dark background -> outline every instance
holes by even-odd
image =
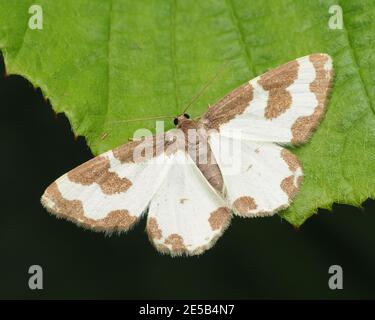
[[[60,175],[92,157],[83,138],[75,139],[67,119],[62,115],[56,116],[39,89],[35,89],[28,81],[18,76],[5,76],[4,65],[1,56],[0,65],[0,134],[2,153],[0,159],[1,174],[0,185],[1,198],[0,227],[0,298],[131,298],[135,299],[214,298],[375,298],[375,232],[375,201],[367,200],[361,209],[343,205],[335,205],[332,213],[322,209],[297,230],[277,216],[261,219],[248,219],[234,218],[231,225],[215,247],[199,257],[175,258],[160,255],[150,244],[145,233],[145,218],[131,231],[125,234],[107,237],[103,234],[84,230],[65,220],[59,220],[47,213],[40,204],[39,199],[45,188]],[[328,287],[328,267],[334,264],[342,265],[344,272],[344,289],[332,291]],[[35,264],[42,266],[44,273],[44,290],[30,290],[28,286],[28,268]]]

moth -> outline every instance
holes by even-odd
[[[160,252],[172,255],[197,255],[212,247],[228,226],[233,215],[244,217],[257,217],[270,216],[287,207],[300,188],[303,177],[302,167],[297,157],[283,146],[288,145],[298,146],[306,142],[324,115],[333,76],[332,59],[328,54],[316,53],[291,61],[245,83],[214,104],[197,120],[192,120],[185,113],[176,117],[173,122],[183,135],[175,135],[173,129],[164,133],[162,137],[154,136],[127,143],[94,158],[60,177],[47,188],[41,199],[43,206],[52,213],[91,230],[109,232],[130,230],[147,211],[147,232],[150,240]],[[221,145],[234,143],[240,146],[241,153],[235,158],[241,162],[237,172],[231,172],[224,163],[234,161]],[[139,146],[149,147],[148,156],[134,157]],[[186,146],[188,131],[199,132],[197,136],[204,139],[189,141]],[[204,163],[199,162],[195,156],[201,154],[204,145],[208,161]]]

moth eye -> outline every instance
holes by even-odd
[[[174,125],[178,125],[178,119],[176,117],[174,120]]]
[[[190,119],[190,115],[189,115],[185,113],[184,116],[186,119]]]

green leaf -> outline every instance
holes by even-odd
[[[65,112],[76,135],[84,135],[95,155],[126,142],[137,128],[153,129],[156,121],[144,121],[115,124],[119,120],[164,115],[177,115],[188,102],[221,67],[226,60],[230,61],[223,73],[194,104],[189,111],[193,116],[201,115],[208,106],[237,86],[273,67],[298,57],[315,52],[325,52],[333,56],[336,72],[336,79],[326,117],[309,143],[293,151],[301,158],[305,173],[305,183],[291,207],[281,215],[295,226],[300,225],[319,208],[330,208],[334,202],[360,206],[364,200],[375,195],[375,108],[374,104],[375,56],[372,51],[375,41],[375,2],[370,0],[315,1],[289,0],[181,0],[177,1],[91,0],[38,0],[43,9],[43,30],[28,29],[29,8],[35,1],[16,1],[0,0],[0,48],[4,55],[7,72],[21,75],[40,88],[56,112]],[[329,7],[337,3],[343,8],[344,28],[331,30],[328,26]],[[172,122],[167,120],[165,128],[172,128]]]

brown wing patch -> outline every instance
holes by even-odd
[[[298,76],[298,70],[299,66],[297,61],[294,60],[272,70],[268,72],[261,76],[258,82],[263,88],[265,90],[269,92],[269,95],[264,115],[266,119],[272,119],[276,118],[289,109],[292,103],[292,96],[286,89],[295,82]]]
[[[295,172],[297,169],[301,167],[300,161],[299,160],[293,153],[286,149],[282,149],[281,154],[282,159],[286,162],[291,172]]]
[[[257,205],[254,199],[254,198],[247,196],[242,196],[244,197],[240,197],[234,201],[233,206],[237,214],[241,215],[245,215],[250,213],[251,210],[255,210],[257,207]]]
[[[289,200],[290,200],[295,197],[303,181],[303,176],[299,176],[297,179],[296,184],[294,182],[295,177],[293,176],[289,176],[285,178],[284,178],[281,183],[280,186],[283,191],[288,195]]]
[[[84,216],[84,211],[83,206],[81,201],[77,200],[68,200],[64,198],[61,194],[59,190],[56,181],[47,188],[42,198],[43,205],[49,209],[52,204],[51,210],[52,209],[54,213],[63,216],[67,216],[72,217],[77,219]]]
[[[187,249],[185,246],[183,239],[180,235],[176,234],[171,234],[165,241],[164,243],[167,245],[171,245],[173,253],[181,253],[185,251],[187,251]]]
[[[112,152],[115,158],[121,162],[122,164],[125,163],[133,162],[134,150],[137,146],[144,142],[144,140],[141,140],[137,141],[133,141],[120,146],[112,150]]]
[[[147,228],[147,232],[150,239],[155,239],[160,240],[162,237],[162,231],[160,230],[156,219],[152,217],[148,218]]]
[[[201,121],[204,125],[210,129],[214,129],[219,130],[219,127],[233,119],[237,115],[242,114],[249,105],[250,102],[253,98],[253,86],[249,83],[245,83],[239,87],[223,98],[218,102],[209,108],[207,112],[203,116]]]
[[[114,210],[109,213],[106,218],[104,218],[97,221],[99,221],[99,225],[105,230],[109,227],[108,226],[112,229],[112,228],[116,228],[120,230],[128,230],[130,226],[134,224],[135,223],[137,218],[129,214],[128,210]]]
[[[83,185],[90,185],[94,183],[97,183],[105,194],[109,195],[117,193],[124,192],[132,185],[131,181],[125,178],[120,178],[116,173],[109,171],[110,167],[110,163],[108,159],[103,156],[99,156],[85,163],[69,172],[67,175],[70,181]]]
[[[81,201],[77,200],[66,200],[61,194],[56,183],[54,183],[48,187],[42,198],[42,204],[51,212],[59,217],[62,217],[74,222],[79,225],[98,231],[105,231],[109,232],[114,231],[124,231],[129,229],[136,221],[136,217],[130,215],[127,210],[117,210],[109,212],[107,216],[104,218],[96,220],[85,217],[84,210]]]
[[[288,195],[289,199],[293,198],[297,192],[298,191],[297,188],[294,183],[294,176],[289,176],[285,178],[284,178],[281,183],[280,186],[283,191]]]
[[[223,228],[227,223],[229,219],[229,212],[227,208],[223,207],[221,207],[211,213],[209,219],[209,223],[213,231],[214,230],[218,230]]]
[[[317,126],[324,113],[331,85],[331,81],[333,77],[333,70],[325,70],[324,67],[325,63],[328,61],[329,57],[325,55],[319,54],[314,54],[309,56],[310,61],[314,66],[316,74],[315,80],[310,84],[310,89],[315,95],[318,101],[318,104],[314,111],[312,115],[308,116],[300,117],[296,120],[292,127],[292,143],[297,144],[303,143],[308,139],[311,134],[313,129]]]

